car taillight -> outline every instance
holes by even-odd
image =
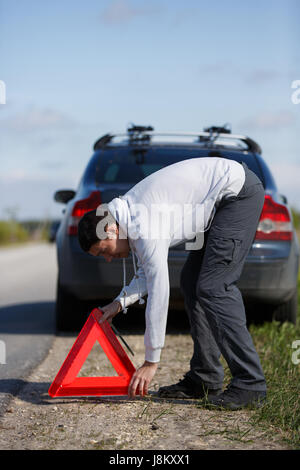
[[[270,195],[265,195],[265,200],[260,219],[257,229],[255,237],[256,240],[278,240],[287,241],[292,240],[293,231],[292,224],[289,212],[285,206],[275,202]]]
[[[83,199],[76,202],[74,206],[69,220],[68,229],[68,235],[77,235],[78,229],[78,225],[79,221],[84,214],[92,210],[97,208],[101,203],[101,196],[99,191],[93,191],[88,198]]]

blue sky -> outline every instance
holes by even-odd
[[[6,83],[6,105],[0,105],[0,218],[6,218],[8,208],[15,207],[19,218],[36,217],[55,217],[60,215],[62,207],[53,201],[54,190],[62,188],[76,188],[83,170],[91,155],[93,142],[104,133],[125,130],[129,122],[153,125],[157,131],[173,130],[198,131],[209,125],[230,123],[234,132],[249,135],[260,143],[265,159],[272,169],[281,192],[287,195],[292,205],[299,208],[300,145],[299,140],[300,106],[292,103],[292,82],[300,79],[299,19],[300,7],[298,0],[207,1],[135,0],[51,0],[0,0],[0,79]]]

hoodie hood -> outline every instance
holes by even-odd
[[[127,203],[125,199],[122,199],[122,196],[121,196],[114,198],[112,201],[107,204],[108,209],[111,214],[118,223],[125,234],[126,235],[127,235],[128,229],[128,225],[131,218],[130,217],[129,208]]]

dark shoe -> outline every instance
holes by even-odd
[[[236,410],[248,407],[260,408],[264,403],[266,399],[266,392],[262,391],[247,390],[238,388],[234,386],[229,386],[224,392],[217,396],[211,396],[206,399],[205,405],[212,409],[223,409]]]
[[[178,383],[168,386],[161,387],[158,391],[158,396],[161,398],[186,398],[193,399],[202,398],[219,393],[221,393],[221,389],[212,390],[207,388],[205,385],[199,385],[195,383],[192,379],[187,376],[178,382]]]

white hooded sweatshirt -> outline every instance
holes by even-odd
[[[208,229],[221,198],[238,195],[245,181],[245,171],[241,164],[232,160],[218,157],[188,159],[165,167],[153,173],[139,182],[124,195],[113,199],[108,205],[109,211],[127,236],[133,259],[135,276],[126,286],[126,275],[125,258],[123,258],[123,287],[119,295],[114,300],[120,301],[125,314],[128,306],[138,301],[145,303],[142,297],[148,294],[146,310],[146,327],[144,339],[145,349],[145,360],[152,362],[159,362],[162,349],[164,345],[169,301],[169,292],[168,249],[185,241],[192,242],[196,235]],[[137,256],[138,271],[136,268],[135,256]]]

